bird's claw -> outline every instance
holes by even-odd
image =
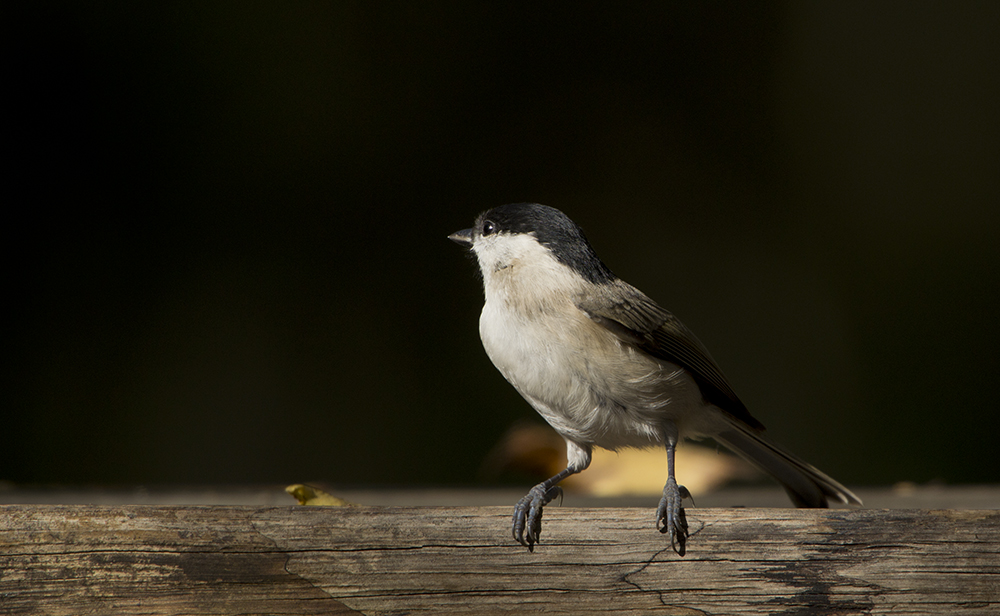
[[[672,547],[678,555],[684,556],[686,550],[685,546],[688,535],[688,527],[684,510],[681,505],[682,498],[691,498],[690,492],[683,486],[679,486],[671,476],[664,488],[663,495],[658,505],[656,525],[658,530],[662,533],[670,533]]]
[[[515,506],[512,523],[512,532],[513,538],[533,553],[533,545],[539,542],[540,536],[543,507],[550,502],[557,496],[562,498],[562,489],[557,486],[548,486],[543,483],[532,488]]]

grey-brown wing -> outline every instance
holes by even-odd
[[[705,399],[753,428],[764,429],[763,425],[750,414],[702,343],[674,316],[632,286],[621,281],[614,283],[616,293],[582,300],[577,304],[593,321],[601,325],[620,338],[652,356],[678,365],[688,370],[698,384]]]

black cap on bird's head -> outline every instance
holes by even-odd
[[[558,261],[571,268],[589,281],[596,284],[608,282],[616,278],[609,268],[598,257],[580,227],[561,211],[555,208],[535,203],[516,203],[499,206],[486,211],[478,216],[474,227],[457,232],[449,236],[453,241],[471,247],[478,237],[486,237],[493,234],[524,234],[533,236],[540,244],[548,249]]]

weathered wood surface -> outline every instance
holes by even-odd
[[[490,614],[512,612],[651,614],[1000,614],[1000,510],[897,510],[687,509],[692,533],[686,557],[678,557],[654,529],[650,508],[547,508],[541,544],[532,554],[512,542],[508,533],[510,507],[353,508],[264,507],[0,506],[0,614]]]

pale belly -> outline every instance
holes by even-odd
[[[664,443],[666,432],[678,431],[683,437],[709,435],[718,410],[705,403],[697,385],[686,371],[671,363],[656,359],[622,341],[578,310],[562,312],[560,317],[537,315],[532,319],[519,318],[486,302],[480,321],[480,332],[485,350],[495,366],[548,423],[565,437],[579,443],[611,449],[654,446]]]

